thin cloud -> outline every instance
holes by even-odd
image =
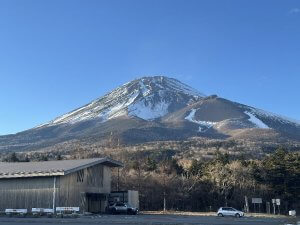
[[[295,14],[300,13],[300,8],[294,8],[290,10],[289,13],[291,14]]]

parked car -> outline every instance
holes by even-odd
[[[114,203],[110,205],[106,208],[106,211],[109,213],[115,214],[120,213],[125,213],[134,215],[138,214],[139,211],[138,208],[130,206],[130,205],[125,203],[119,202],[115,203]]]
[[[231,207],[223,207],[219,208],[219,209],[217,213],[217,215],[222,217],[225,216],[234,216],[240,218],[238,217],[242,217],[244,216],[244,212],[238,210]]]

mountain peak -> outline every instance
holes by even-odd
[[[115,118],[123,116],[136,117],[146,120],[151,120],[159,118],[171,112],[175,111],[188,105],[206,96],[205,95],[176,79],[163,76],[146,76],[127,83],[115,89],[109,93],[97,99],[86,105],[71,112],[61,116],[47,123],[38,127],[41,127],[62,124],[74,123],[86,120],[97,119],[103,122]]]
[[[207,96],[197,90],[185,84],[174,78],[172,78],[165,76],[145,76],[127,83],[127,85],[132,85],[138,83],[141,87],[149,90],[153,89],[154,90],[168,90],[178,92],[182,92],[186,94],[201,97],[205,97]]]

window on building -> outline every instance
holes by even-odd
[[[81,184],[84,180],[84,170],[79,170],[81,171],[77,171],[77,182],[81,182]]]
[[[104,166],[100,165],[98,166],[87,168],[86,181],[89,186],[98,187],[103,187],[103,167]]]

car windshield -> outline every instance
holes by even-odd
[[[116,206],[125,206],[125,204],[123,203],[117,203]]]

